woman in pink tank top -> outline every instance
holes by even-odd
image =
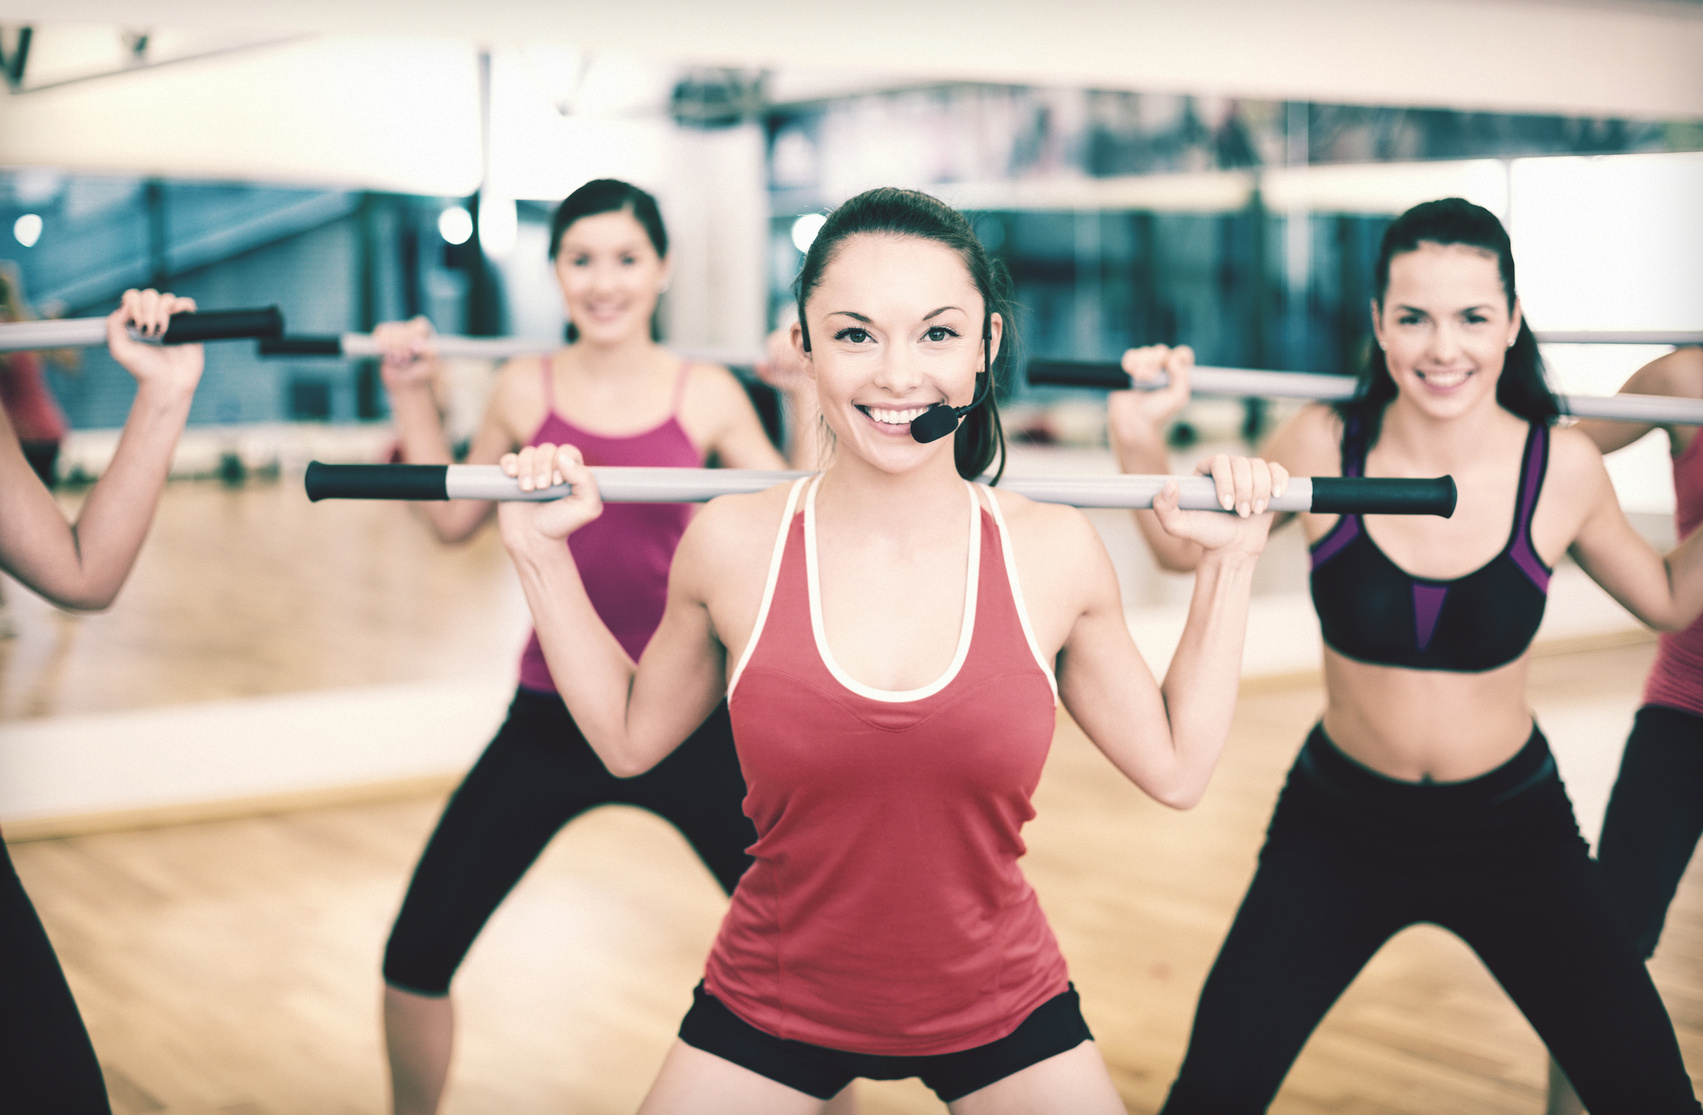
[[[1703,618],[1686,629],[1662,634],[1610,800],[1596,850],[1602,877],[1640,956],[1647,959],[1655,951],[1669,905],[1703,832]],[[1671,451],[1676,502],[1675,530],[1682,540],[1703,524],[1703,439],[1692,425],[1663,426]],[[1703,347],[1679,349],[1640,368],[1621,388],[1628,393],[1703,398]],[[1634,443],[1657,427],[1650,424],[1590,420],[1579,424],[1605,454]],[[1584,1111],[1567,1080],[1552,1064],[1549,1112],[1555,1115]]]
[[[764,493],[714,500],[688,528],[676,557],[664,619],[638,665],[600,616],[587,581],[561,540],[606,515],[578,449],[540,444],[503,460],[525,489],[566,477],[576,495],[552,504],[505,503],[498,514],[559,690],[597,752],[616,774],[637,775],[668,759],[702,716],[727,694],[757,840],[675,1044],[641,1111],[697,1115],[810,1112],[856,1078],[919,1077],[958,1113],[1019,1111],[1091,1115],[1125,1110],[1081,1016],[1063,956],[1017,863],[1060,701],[1123,774],[1162,802],[1184,809],[1200,798],[1224,742],[1235,700],[1252,569],[1270,522],[1265,506],[1287,477],[1263,462],[1213,462],[1222,501],[1241,515],[1178,511],[1174,489],[1156,501],[1164,523],[1205,550],[1184,635],[1162,687],[1132,645],[1110,560],[1084,514],[973,484],[1003,449],[991,387],[995,353],[1011,346],[1004,286],[963,216],[923,193],[882,188],[850,200],[829,217],[802,264],[795,343],[811,370],[835,450],[826,472]],[[930,440],[910,423],[933,408],[965,403],[952,441]]]
[[[385,950],[384,1015],[395,1111],[423,1115],[437,1110],[447,1079],[454,1027],[450,980],[490,915],[559,829],[588,809],[617,802],[648,809],[677,827],[728,892],[751,862],[746,850],[757,836],[739,808],[745,794],[725,709],[707,709],[674,760],[637,779],[617,779],[598,760],[564,706],[534,635],[521,656],[519,684],[505,723],[452,798],[422,855]],[[550,255],[570,323],[570,345],[548,357],[514,360],[501,368],[482,424],[466,457],[468,463],[492,463],[518,447],[543,443],[575,445],[588,461],[604,465],[701,467],[709,456],[730,468],[785,468],[739,382],[723,367],[686,363],[652,341],[651,321],[669,273],[666,233],[654,198],[627,183],[597,179],[564,200],[553,221]],[[617,508],[568,543],[596,610],[626,654],[640,654],[663,616],[670,561],[693,512],[688,505],[633,504]],[[420,318],[375,329],[404,461],[441,464],[452,459],[431,387],[435,369],[431,326]],[[492,517],[490,502],[421,504],[420,511],[445,543],[467,539]],[[813,406],[807,395],[794,400],[794,412]]]

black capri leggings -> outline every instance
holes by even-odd
[[[746,850],[757,840],[754,827],[741,811],[746,788],[739,766],[725,703],[659,766],[634,779],[617,779],[607,771],[573,721],[559,695],[518,689],[503,726],[451,799],[420,860],[389,939],[382,968],[386,982],[403,990],[434,996],[446,994],[452,977],[493,911],[562,827],[584,811],[606,804],[626,804],[648,809],[677,827],[729,894],[751,862]]]
[[[1484,776],[1460,783],[1414,784],[1385,778],[1351,761],[1315,727],[1292,770],[1271,822],[1259,867],[1201,994],[1187,1055],[1163,1112],[1173,1115],[1263,1113],[1319,1020],[1382,944],[1404,927],[1425,921],[1449,929],[1472,947],[1539,1033],[1593,1115],[1699,1112],[1670,1021],[1643,965],[1610,910],[1595,862],[1590,859],[1545,739],[1537,730],[1513,760]]]
[[[1647,958],[1655,952],[1667,911],[1703,831],[1703,717],[1653,704],[1638,710],[1607,810],[1596,856],[1614,907],[1630,934],[1637,954]]]
[[[54,1113],[58,1115],[109,1115],[110,1109],[102,1072],[68,985],[44,929],[15,872],[4,844],[0,839],[0,1111]]]

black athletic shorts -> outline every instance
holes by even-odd
[[[945,1054],[914,1056],[866,1054],[832,1049],[800,1041],[777,1038],[743,1021],[700,984],[694,989],[694,1002],[678,1030],[682,1042],[824,1101],[837,1095],[854,1079],[890,1080],[917,1077],[948,1104],[1049,1058],[1069,1051],[1094,1038],[1081,1014],[1079,996],[1073,986],[1034,1009],[1011,1034],[980,1046]]]

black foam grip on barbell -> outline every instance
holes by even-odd
[[[283,356],[304,357],[327,357],[340,358],[343,354],[341,336],[294,335],[262,338],[258,343],[258,353],[263,357]]]
[[[1130,376],[1117,363],[1050,360],[1037,360],[1029,362],[1026,374],[1028,383],[1033,386],[1059,386],[1095,388],[1105,390],[1128,390],[1132,384]]]
[[[1313,477],[1311,510],[1316,513],[1361,514],[1429,514],[1449,518],[1456,506],[1457,492],[1452,476],[1428,479]]]
[[[284,327],[283,315],[277,306],[254,309],[174,314],[160,339],[162,344],[183,344],[207,341],[277,337],[282,334]]]
[[[305,485],[310,502],[328,498],[402,500],[444,500],[448,498],[446,489],[447,465],[416,465],[400,464],[379,468],[361,464],[349,465],[327,464],[315,461],[307,465]]]

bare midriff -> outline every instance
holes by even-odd
[[[1478,673],[1420,670],[1362,663],[1326,647],[1324,653],[1327,704],[1323,717],[1324,732],[1343,753],[1366,767],[1389,778],[1412,782],[1455,782],[1476,778],[1504,764],[1519,751],[1532,734],[1533,718],[1525,699],[1529,654],[1501,667]]]

